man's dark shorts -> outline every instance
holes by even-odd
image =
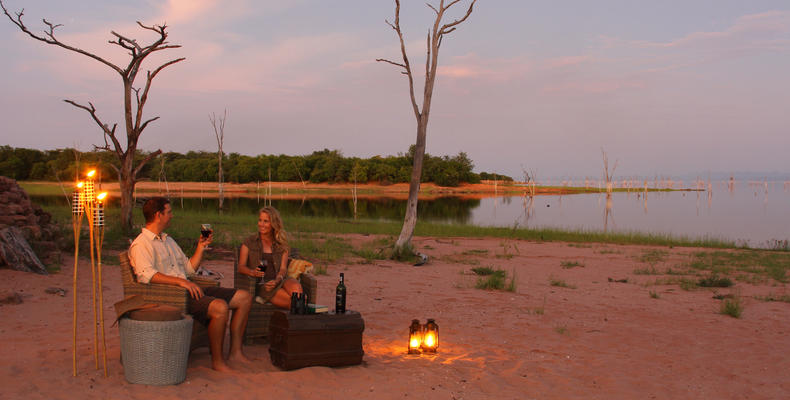
[[[229,304],[237,289],[218,287],[207,287],[202,289],[204,294],[198,301],[190,297],[188,308],[189,315],[192,315],[193,319],[205,325],[207,325],[209,321],[208,314],[208,309],[211,302],[216,299],[221,299]]]

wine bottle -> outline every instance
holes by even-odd
[[[344,284],[344,273],[340,273],[340,279],[336,289],[335,313],[345,313],[346,309],[346,288]]]

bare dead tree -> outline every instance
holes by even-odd
[[[216,115],[213,112],[209,118],[215,134],[218,146],[218,197],[219,195],[218,206],[221,211],[222,210],[224,201],[223,182],[224,182],[222,162],[224,154],[223,152],[224,136],[224,129],[227,116],[227,109],[225,108],[223,116],[218,119]]]
[[[154,78],[166,67],[184,60],[183,57],[170,60],[147,72],[143,87],[134,87],[141,65],[150,54],[160,51],[182,47],[167,43],[166,24],[147,26],[138,21],[137,23],[142,29],[156,33],[159,37],[148,45],[142,45],[135,39],[110,31],[114,38],[108,42],[116,45],[128,52],[130,59],[126,66],[119,66],[95,54],[62,42],[55,35],[56,29],[62,26],[43,19],[45,27],[43,34],[32,33],[23,22],[24,9],[11,15],[1,0],[0,6],[7,17],[23,32],[34,39],[91,58],[119,73],[123,83],[123,89],[126,142],[125,148],[116,134],[117,123],[111,127],[100,119],[92,102],[82,104],[68,99],[63,101],[87,112],[103,132],[104,145],[94,145],[95,149],[104,150],[114,153],[119,161],[119,167],[112,165],[118,174],[121,196],[121,227],[130,232],[132,224],[133,195],[138,173],[147,162],[160,154],[161,150],[150,153],[139,162],[135,162],[138,139],[149,123],[159,119],[159,116],[144,120],[143,112]]]
[[[618,163],[617,159],[614,165],[611,170],[609,170],[608,161],[608,156],[606,152],[601,148],[602,155],[604,167],[604,178],[606,185],[606,190],[607,196],[611,196],[612,191],[613,187],[613,183],[612,179]]]
[[[436,15],[432,28],[428,33],[426,41],[427,52],[425,66],[425,77],[422,107],[418,105],[415,94],[413,71],[407,53],[403,34],[399,23],[400,1],[395,0],[396,7],[394,23],[386,22],[397,34],[400,44],[402,62],[397,62],[386,59],[379,59],[375,61],[388,63],[401,68],[403,74],[407,76],[409,85],[409,93],[413,110],[417,123],[417,135],[409,189],[409,194],[406,212],[402,229],[395,245],[395,254],[400,254],[406,249],[411,248],[411,241],[417,220],[417,207],[422,168],[426,145],[426,135],[438,64],[438,55],[441,43],[445,35],[449,34],[456,30],[458,25],[464,22],[471,14],[476,0],[472,0],[464,16],[449,23],[441,24],[446,12],[461,0],[440,0],[438,8],[428,3],[427,5]]]

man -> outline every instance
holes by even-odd
[[[229,310],[233,310],[230,326],[230,350],[228,360],[245,362],[249,361],[242,352],[242,341],[253,297],[247,291],[218,287],[202,288],[193,282],[187,280],[187,276],[193,275],[201,262],[204,249],[213,241],[213,233],[206,238],[201,235],[195,253],[191,258],[187,258],[175,241],[163,231],[169,227],[173,214],[169,200],[162,197],[154,197],[145,202],[143,209],[146,225],[131,245],[129,252],[131,264],[140,283],[154,283],[171,285],[185,288],[191,296],[188,306],[188,311],[197,323],[207,324],[213,370],[229,372],[230,368],[223,357],[223,345]]]

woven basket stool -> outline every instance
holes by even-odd
[[[122,361],[126,380],[130,383],[153,385],[168,385],[179,384],[185,380],[193,322],[191,316],[186,316],[182,319],[174,321],[140,321],[127,318],[122,318],[119,323]]]

